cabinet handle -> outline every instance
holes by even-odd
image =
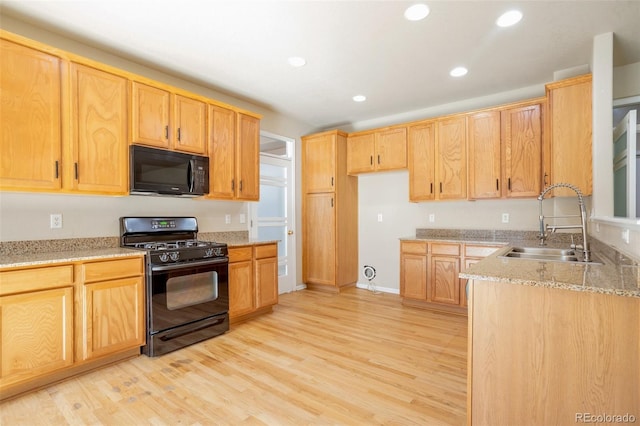
[[[331,185],[333,188],[334,184],[334,177],[331,177]]]
[[[508,190],[511,191],[511,179],[509,176],[508,181]]]
[[[547,179],[548,175],[545,171],[543,178],[543,185],[546,186],[547,184]]]
[[[370,165],[373,165],[373,155],[371,155],[370,158]]]
[[[439,185],[440,193],[444,192],[443,191],[443,185],[441,181]]]
[[[430,193],[433,194],[433,182],[431,182],[430,185]]]
[[[177,133],[177,137],[179,143],[181,140],[181,128],[178,128]]]
[[[380,155],[377,156],[377,162],[379,166],[381,163]]]
[[[232,179],[232,188],[231,186],[232,191],[235,191],[235,179]]]
[[[334,205],[334,200],[332,196],[331,201],[331,206],[333,209]]]
[[[59,177],[59,161],[56,160],[55,163],[55,179],[58,179]]]
[[[165,127],[165,139],[169,140],[169,127],[167,124]]]
[[[496,179],[496,190],[499,190],[499,179]]]
[[[74,164],[75,178],[75,180],[78,180],[79,178],[78,164],[76,161]]]

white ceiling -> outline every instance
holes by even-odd
[[[412,22],[404,19],[403,11],[415,1],[301,1],[195,0],[48,0],[0,0],[0,12],[76,39],[143,64],[253,102],[321,127],[372,119],[548,82],[553,79],[553,72],[590,63],[594,35],[614,31],[616,66],[640,61],[640,1],[444,1],[424,0],[432,11],[424,21]],[[494,22],[500,14],[514,8],[522,11],[525,17],[518,25],[508,28],[498,28]],[[457,79],[449,76],[449,70],[462,64],[470,70],[467,76]],[[301,68],[293,68],[286,62],[289,56],[304,56],[308,64]],[[355,103],[351,97],[357,94],[367,95],[367,102]]]

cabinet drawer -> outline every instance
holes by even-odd
[[[5,295],[15,293],[59,287],[73,284],[74,280],[73,265],[62,265],[49,267],[24,269],[0,272],[0,295]]]
[[[252,258],[252,246],[243,247],[231,248],[228,249],[228,255],[230,263],[251,260]]]
[[[87,263],[82,264],[83,275],[85,283],[134,276],[143,274],[143,262],[142,258],[127,258],[124,259]]]
[[[401,244],[401,252],[409,254],[418,254],[427,255],[427,242],[419,241],[402,241]]]
[[[460,256],[460,244],[436,243],[431,243],[431,255],[445,255]]]
[[[267,245],[263,245],[255,246],[255,258],[258,259],[264,258],[277,257],[277,245],[275,244],[269,244]]]
[[[493,246],[469,245],[465,245],[465,257],[485,257],[491,255],[501,247]]]

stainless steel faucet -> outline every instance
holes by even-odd
[[[548,237],[547,229],[552,233],[559,229],[582,229],[583,245],[578,245],[572,244],[572,248],[577,248],[582,249],[583,255],[583,259],[586,263],[590,261],[590,251],[587,236],[587,215],[582,193],[579,188],[574,185],[566,183],[558,183],[546,187],[538,197],[540,208],[539,216],[540,226],[540,232],[538,236],[540,240],[540,245],[546,245],[546,240]],[[543,214],[543,199],[548,192],[559,187],[569,188],[576,192],[580,211],[581,225],[551,225],[547,224],[545,228],[545,217]],[[569,216],[550,216],[547,218],[559,218],[578,217],[578,215],[573,215]]]

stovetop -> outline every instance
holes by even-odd
[[[147,251],[152,264],[195,261],[213,258],[223,258],[227,256],[227,245],[222,243],[198,240],[197,235],[198,228],[196,218],[192,217],[121,217],[120,221],[121,235],[121,246]]]

